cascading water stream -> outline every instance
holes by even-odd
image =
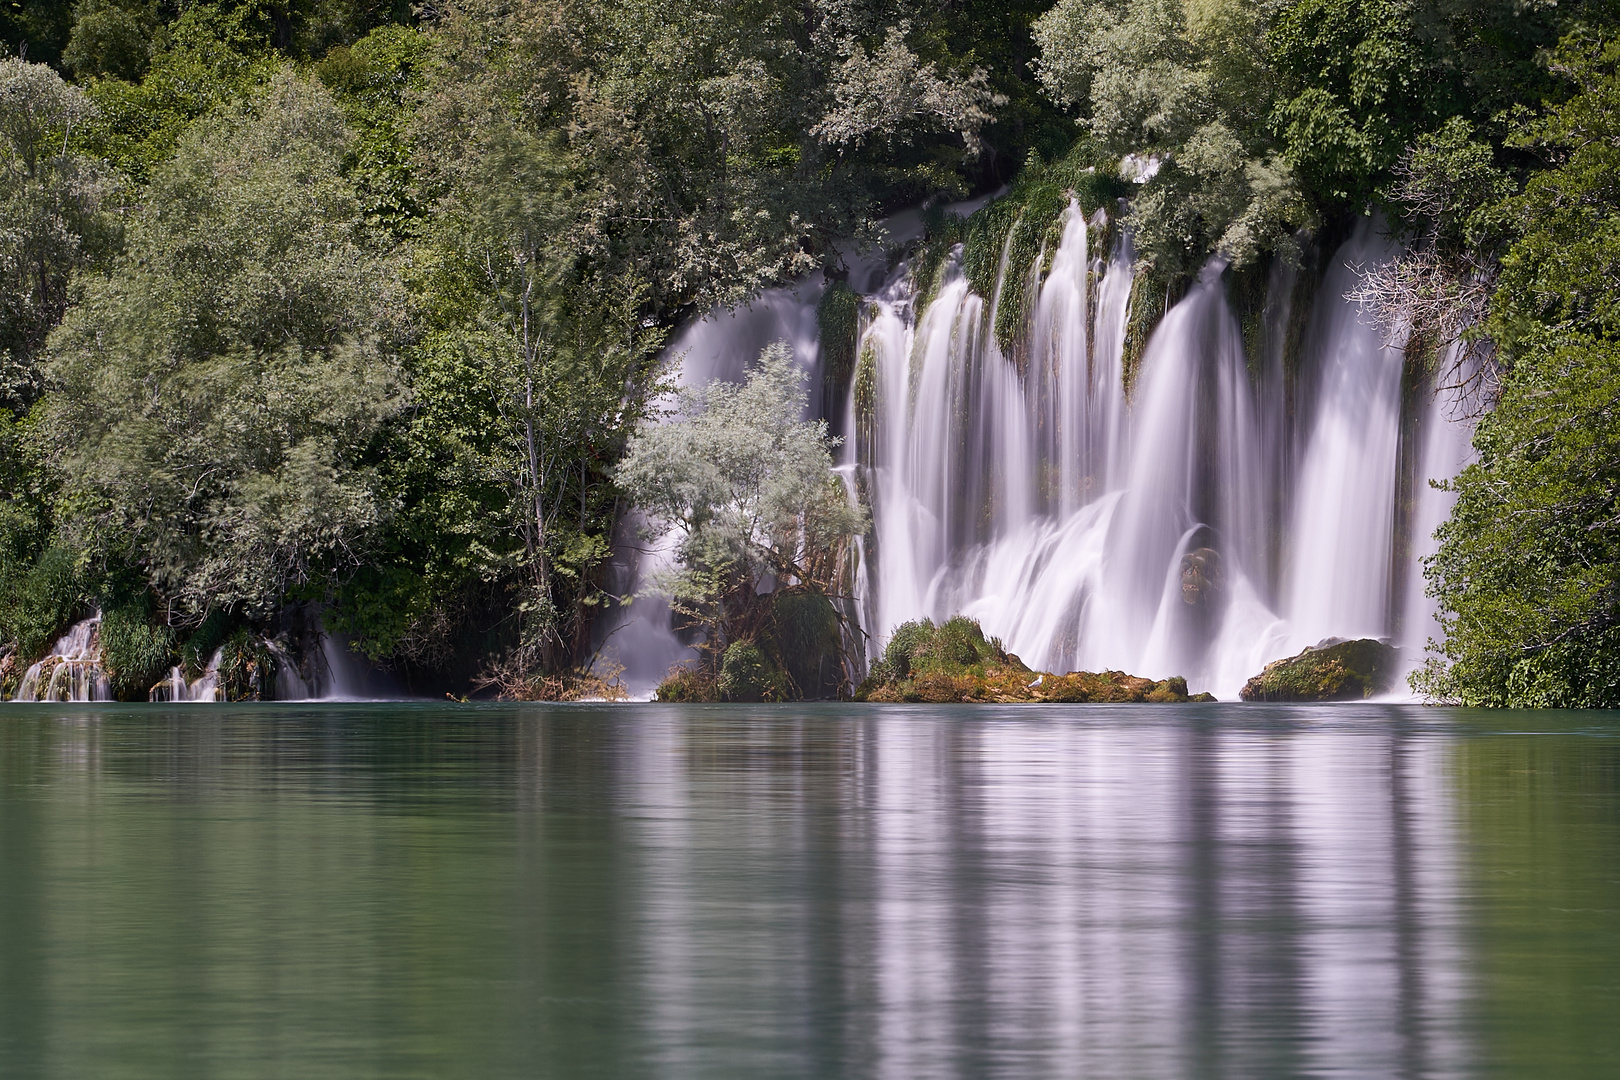
[[[112,699],[111,685],[101,665],[99,638],[101,615],[97,613],[73,626],[53,644],[49,653],[25,670],[12,701],[95,701]]]
[[[1423,424],[1422,452],[1411,532],[1412,544],[1406,571],[1402,640],[1406,673],[1421,668],[1427,643],[1445,639],[1435,599],[1426,595],[1422,563],[1439,549],[1434,533],[1448,519],[1457,495],[1435,485],[1456,477],[1473,457],[1472,437],[1479,408],[1475,361],[1462,356],[1462,346],[1453,344],[1438,370],[1442,384],[1428,399]]]
[[[1127,231],[1071,203],[1055,250],[1043,250],[1026,278],[1007,280],[1008,246],[989,300],[974,293],[953,251],[930,298],[918,297],[911,268],[903,263],[880,282],[871,264],[851,276],[863,294],[858,371],[844,404],[841,477],[872,513],[852,585],[872,656],[906,620],[968,614],[1032,666],[1048,670],[1123,670],[1153,678],[1184,674],[1192,688],[1230,697],[1267,662],[1329,637],[1401,637],[1409,670],[1437,626],[1423,596],[1420,561],[1450,507],[1446,495],[1423,486],[1401,514],[1402,454],[1422,454],[1410,471],[1425,479],[1452,476],[1464,459],[1470,430],[1439,401],[1426,407],[1421,445],[1402,448],[1403,350],[1348,296],[1363,268],[1395,253],[1374,220],[1366,218],[1329,264],[1292,369],[1283,352],[1299,270],[1281,261],[1270,280],[1258,356],[1250,357],[1226,294],[1223,263],[1213,262],[1152,332],[1133,371],[1124,362],[1135,258]],[[772,340],[787,340],[813,369],[819,280],[763,294],[745,312],[710,314],[672,343],[684,385],[741,377],[745,364]],[[668,627],[668,611],[643,599],[615,642],[634,694],[645,694],[686,650]],[[992,329],[1003,292],[1027,289],[1022,369],[1004,354]],[[1092,256],[1098,233],[1113,236],[1107,259]],[[1414,541],[1398,543],[1403,522]]]
[[[219,676],[223,655],[223,648],[218,648],[212,654],[202,675],[194,680],[187,680],[184,668],[178,665],[172,668],[168,677],[153,687],[149,693],[149,700],[155,702],[217,702],[222,700]]]
[[[1273,276],[1265,349],[1253,373],[1222,280],[1224,265],[1214,261],[1152,332],[1127,395],[1122,356],[1133,260],[1128,235],[1118,230],[1107,266],[1087,262],[1090,233],[1107,219],[1088,221],[1071,205],[1049,273],[1035,288],[1026,373],[1019,373],[995,345],[992,314],[952,263],[927,309],[916,314],[904,271],[874,298],[861,346],[876,362],[874,401],[851,400],[855,431],[845,468],[865,468],[873,518],[865,571],[864,624],[877,648],[903,620],[969,614],[1031,665],[1052,671],[1122,669],[1155,678],[1184,674],[1194,688],[1229,697],[1267,662],[1330,636],[1393,636],[1392,584],[1410,568],[1395,565],[1403,353],[1347,295],[1362,267],[1394,253],[1368,219],[1338,253],[1320,290],[1298,375],[1299,399],[1288,405],[1281,348],[1295,276],[1286,267]],[[1436,449],[1426,456],[1425,475],[1449,476],[1455,462]],[[1429,425],[1432,438],[1454,447],[1459,436],[1441,419]],[[1420,507],[1414,526],[1432,532],[1433,522]],[[1288,417],[1298,416],[1297,436],[1288,436]]]
[[[1287,573],[1283,604],[1289,618],[1292,644],[1297,648],[1327,637],[1385,637],[1391,632],[1390,577],[1399,476],[1398,463],[1404,335],[1391,342],[1358,305],[1343,299],[1356,285],[1360,267],[1389,259],[1395,251],[1368,223],[1344,246],[1321,287],[1329,302],[1318,307],[1311,356],[1318,364],[1305,372],[1317,392],[1306,396],[1312,411],[1296,483],[1290,534],[1291,563]]]

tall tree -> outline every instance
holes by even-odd
[[[361,456],[375,432],[404,402],[395,352],[408,330],[408,312],[391,259],[367,245],[354,192],[339,170],[349,136],[341,113],[323,88],[291,74],[280,74],[255,108],[228,108],[190,130],[172,161],[158,170],[130,227],[128,249],[108,272],[86,279],[83,300],[52,338],[46,372],[54,388],[44,420],[64,482],[67,523],[83,546],[138,564],[184,620],[199,620],[213,607],[264,617],[298,586],[351,568],[362,559],[364,541],[389,510]]]

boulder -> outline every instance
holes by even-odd
[[[1222,582],[1221,561],[1218,552],[1206,546],[1185,554],[1181,561],[1181,587],[1183,603],[1191,606],[1211,603],[1221,590]]]
[[[1397,650],[1390,645],[1374,639],[1341,640],[1328,639],[1291,657],[1274,661],[1246,683],[1240,694],[1244,701],[1307,702],[1359,700],[1392,689],[1399,667]]]
[[[1186,702],[1215,700],[1207,694],[1189,695],[1185,680],[1177,677],[1157,681],[1129,675],[1121,671],[1052,673],[1031,671],[1016,655],[1005,652],[997,638],[986,638],[975,621],[959,616],[937,627],[929,620],[904,624],[896,630],[882,658],[873,665],[872,673],[855,692],[856,700],[877,702],[1000,703]]]

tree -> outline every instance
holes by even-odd
[[[709,629],[708,648],[717,655],[734,641],[751,637],[761,613],[760,593],[796,585],[824,594],[835,591],[848,542],[864,528],[863,514],[853,506],[832,468],[831,450],[839,441],[828,435],[825,421],[802,420],[807,404],[803,372],[796,368],[785,343],[769,346],[740,387],[719,381],[681,394],[672,421],[647,427],[634,438],[616,475],[633,502],[647,514],[655,535],[672,531],[677,535],[674,570],[652,587],[673,595],[677,608]]]
[[[379,429],[404,403],[396,352],[410,327],[394,264],[367,243],[353,191],[338,169],[349,137],[341,113],[321,86],[286,73],[277,76],[256,108],[227,108],[187,132],[174,159],[157,171],[130,226],[128,248],[108,272],[86,278],[83,301],[52,336],[46,373],[53,390],[43,420],[62,477],[64,527],[86,549],[140,566],[182,622],[198,622],[213,608],[262,619],[283,603],[289,591],[350,570],[363,559],[365,540],[389,511],[362,456]]]
[[[1495,408],[1480,420],[1475,442],[1478,459],[1455,480],[1456,508],[1439,533],[1440,549],[1427,568],[1431,594],[1438,598],[1446,636],[1416,686],[1435,697],[1480,705],[1612,707],[1620,703],[1620,288],[1615,283],[1620,256],[1620,41],[1576,32],[1560,45],[1553,68],[1571,80],[1579,92],[1536,117],[1522,117],[1513,144],[1542,153],[1551,166],[1532,175],[1522,192],[1491,205],[1510,235],[1484,328],[1505,368]]]
[[[919,197],[962,182],[951,166],[977,150],[977,136],[995,99],[983,76],[937,48],[925,59],[885,4],[832,2],[654,5],[642,0],[566,0],[511,6],[488,0],[460,0],[442,7],[432,25],[433,54],[419,124],[430,182],[447,180],[495,127],[506,124],[553,138],[588,184],[574,238],[577,253],[610,279],[632,270],[644,285],[650,314],[664,323],[694,304],[738,303],[762,287],[835,261],[837,242],[861,232],[885,192]]]
[[[91,120],[96,110],[88,98],[46,66],[9,58],[0,59],[0,402],[19,415],[32,404],[38,390],[35,362],[46,337],[69,306],[69,283],[75,272],[107,257],[116,247],[119,230],[103,209],[118,187],[102,163],[67,150],[77,129]]]
[[[1144,181],[1129,211],[1139,252],[1165,277],[1192,272],[1208,252],[1219,251],[1241,268],[1310,221],[1309,208],[1266,121],[1278,82],[1265,47],[1271,8],[1244,0],[1115,0],[1100,4],[1062,0],[1034,25],[1042,53],[1036,71],[1049,94],[1061,104],[1075,108],[1095,154],[1106,160],[1132,154],[1157,162],[1154,170],[1140,165]]]

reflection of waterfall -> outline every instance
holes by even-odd
[[[49,653],[26,669],[12,701],[103,701],[112,699],[111,685],[101,665],[99,638],[101,617],[99,612],[73,626],[53,644]]]
[[[659,1076],[701,1075],[718,1018],[749,1014],[759,1045],[777,1054],[752,1072],[908,1078],[942,1076],[1467,1076],[1470,955],[1456,912],[1463,870],[1447,741],[1398,734],[1404,719],[1382,707],[1354,707],[1327,729],[1286,710],[1259,707],[1258,729],[1196,721],[1160,723],[1127,705],[1123,720],[1030,713],[1019,721],[936,711],[832,723],[823,715],[638,717],[614,776],[635,811],[623,820],[636,853],[615,894],[631,898],[640,1006]],[[838,1015],[836,1034],[804,1025],[804,1015]]]
[[[1392,254],[1368,220],[1331,261],[1292,380],[1285,378],[1283,347],[1296,275],[1284,268],[1273,274],[1260,353],[1252,362],[1225,293],[1223,265],[1213,262],[1153,331],[1134,374],[1123,369],[1124,326],[1132,282],[1129,237],[1117,232],[1112,258],[1088,263],[1089,239],[1096,227],[1072,204],[1049,272],[1037,289],[1027,337],[1030,371],[1021,372],[1003,356],[989,328],[994,320],[953,261],[927,310],[919,313],[904,269],[873,297],[861,348],[875,360],[875,401],[850,402],[856,433],[845,460],[867,473],[873,519],[864,624],[879,643],[904,620],[967,613],[1033,666],[1054,670],[1121,668],[1151,677],[1185,674],[1194,687],[1229,697],[1268,661],[1329,636],[1393,637],[1398,625],[1396,544],[1403,353],[1348,299],[1360,267]],[[1424,457],[1429,475],[1449,475],[1458,460],[1435,449]],[[1456,424],[1441,415],[1429,427],[1431,440],[1457,442]],[[1420,496],[1420,516],[1439,505]]]

